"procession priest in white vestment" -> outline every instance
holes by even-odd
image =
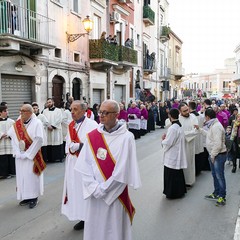
[[[11,141],[8,135],[7,136],[7,132],[11,127],[14,123],[14,120],[10,119],[8,116],[8,111],[7,106],[0,106],[0,179],[7,178],[11,178],[11,175],[15,175],[16,174],[15,167],[15,159],[13,158]]]
[[[88,144],[84,144],[83,148],[74,168],[82,174],[83,184],[83,195],[87,203],[87,211],[84,229],[84,240],[132,240],[131,225],[135,211],[128,194],[128,186],[132,186],[135,190],[140,187],[141,183],[136,154],[136,147],[133,134],[128,131],[125,124],[121,124],[117,120],[119,113],[119,106],[117,102],[112,100],[106,100],[101,104],[99,114],[101,123],[96,130],[94,130],[87,135],[88,140]]]
[[[32,106],[28,104],[24,104],[21,108],[20,112],[21,116],[16,122],[9,130],[7,134],[12,140],[13,154],[16,160],[16,167],[17,199],[22,200],[19,204],[22,206],[29,205],[29,208],[35,208],[38,202],[38,197],[43,194],[43,170],[45,169],[46,165],[42,157],[41,148],[43,141],[43,130],[41,121],[33,114],[33,110]]]
[[[47,101],[47,108],[43,110],[43,114],[45,115],[49,122],[48,129],[47,142],[48,140],[47,152],[48,162],[62,161],[64,156],[63,142],[62,129],[62,110],[54,106],[54,101],[50,97]]]
[[[179,115],[179,120],[182,126],[184,132],[185,138],[185,145],[187,161],[187,169],[184,169],[184,173],[186,185],[188,186],[192,186],[195,182],[195,139],[198,134],[198,131],[195,126],[198,126],[198,120],[196,116],[190,114],[188,105],[186,103],[182,102],[179,106],[180,116]]]
[[[47,141],[48,127],[49,125],[48,120],[45,115],[44,115],[40,113],[38,104],[35,102],[33,103],[32,104],[32,105],[34,113],[38,119],[42,122],[43,132],[43,143],[41,149],[44,161],[47,162]]]
[[[73,121],[69,124],[67,132],[66,141],[66,150],[65,172],[63,192],[61,212],[71,221],[78,220],[82,220],[74,226],[74,230],[79,230],[83,229],[84,225],[85,215],[85,200],[83,199],[82,186],[82,181],[81,174],[73,169],[82,148],[86,141],[86,137],[87,133],[97,128],[98,124],[94,121],[84,116],[87,108],[86,104],[80,101],[76,100],[71,105],[71,114]]]

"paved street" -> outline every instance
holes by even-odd
[[[229,240],[234,238],[235,228],[239,209],[240,197],[240,187],[239,183],[240,177],[240,169],[234,174],[231,173],[231,166],[226,166],[227,192],[228,190],[227,205],[223,207],[216,207],[214,203],[203,199],[204,195],[212,192],[212,178],[210,172],[203,172],[198,177],[194,186],[183,199],[177,200],[167,200],[162,193],[163,181],[162,150],[160,144],[160,138],[165,130],[157,129],[156,131],[148,134],[137,141],[138,154],[139,164],[143,187],[137,191],[131,190],[130,192],[132,201],[137,211],[133,223],[133,240],[185,240],[189,239],[198,240]],[[45,174],[45,191],[44,196],[40,197],[40,202],[36,209],[28,209],[28,207],[20,207],[16,199],[15,186],[15,178],[0,181],[0,239],[3,240],[50,240],[76,240],[82,239],[82,232],[73,231],[72,228],[75,223],[68,221],[66,217],[60,215],[60,204],[62,193],[64,167],[64,163],[48,164]]]

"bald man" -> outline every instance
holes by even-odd
[[[16,122],[9,130],[7,134],[12,139],[13,155],[15,156],[16,164],[16,175],[17,195],[17,199],[22,201],[18,205],[23,206],[28,205],[30,209],[36,207],[38,203],[38,197],[43,194],[43,172],[46,166],[42,156],[41,149],[43,142],[43,130],[41,121],[39,120],[33,112],[33,107],[29,104],[24,104],[20,109],[20,118]]]
[[[126,124],[118,122],[118,116],[120,111],[118,102],[112,100],[106,100],[101,104],[99,112],[100,122],[98,128],[87,134],[88,144],[84,145],[74,168],[82,174],[83,188],[83,196],[87,203],[86,221],[84,227],[84,240],[114,240],[132,240],[131,225],[135,211],[128,194],[128,185],[130,185],[135,189],[141,186],[140,176],[138,168],[136,153],[136,147],[133,134],[126,129]]]

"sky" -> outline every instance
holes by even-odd
[[[192,73],[207,73],[212,72],[216,69],[224,67],[224,59],[235,57],[234,51],[240,43],[240,0],[224,0],[226,1],[218,0],[168,0],[169,4],[169,24],[173,32],[183,41],[182,50],[182,59],[183,67],[185,70],[185,74]]]

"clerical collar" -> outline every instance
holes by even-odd
[[[178,121],[180,120],[173,120],[172,122],[172,126],[173,124],[177,124],[181,127],[182,126],[180,122]]]
[[[111,133],[117,130],[118,130],[121,125],[120,125],[118,121],[115,126],[109,130],[106,129],[104,125],[103,130],[109,133]]]
[[[49,107],[49,111],[54,111],[55,109],[55,107],[51,107],[50,109]]]
[[[31,120],[33,118],[30,117],[29,119],[24,122],[24,124],[28,124]]]
[[[84,121],[85,117],[84,115],[83,117],[82,117],[78,120],[75,122],[78,124]]]
[[[0,121],[6,121],[8,119],[6,118],[0,118]]]
[[[189,112],[191,113],[195,115],[195,116],[199,116],[199,113],[196,112],[196,110],[191,111],[193,112]]]

